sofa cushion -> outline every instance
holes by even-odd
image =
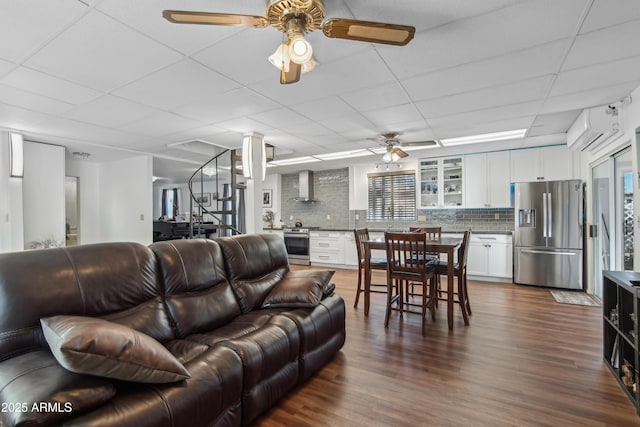
[[[335,271],[320,271],[316,275],[296,275],[289,272],[271,291],[262,304],[262,308],[287,307],[312,307],[319,304],[324,295],[324,291]]]
[[[237,236],[225,237],[216,239],[223,251],[227,274],[244,314],[261,306],[265,298],[276,284],[286,275],[289,270],[288,259],[283,237],[273,234],[247,234]]]
[[[224,261],[220,247],[216,242],[206,239],[185,239],[153,243],[150,247],[157,257],[166,297],[166,306],[175,325],[177,338],[183,338],[192,334],[209,331],[226,324],[241,313],[240,307],[226,276]]]
[[[83,373],[135,382],[160,383],[179,381],[190,377],[189,373],[167,349],[154,339],[131,328],[101,319],[76,316],[55,316],[41,320],[44,334],[55,357],[61,365],[73,372]]]
[[[0,426],[43,426],[50,425],[75,416],[84,411],[100,406],[114,397],[117,391],[114,385],[107,379],[69,372],[59,364],[49,351],[41,350],[20,355],[0,363],[0,401],[5,405],[0,412]]]

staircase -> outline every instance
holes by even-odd
[[[190,195],[190,209],[191,215],[189,221],[189,238],[201,237],[214,235],[217,237],[240,234],[244,234],[244,191],[246,187],[245,182],[238,182],[238,178],[243,176],[237,165],[241,162],[241,157],[236,150],[227,149],[209,160],[197,169],[189,179],[188,184]],[[211,187],[211,180],[204,172],[205,168],[213,168],[213,190],[211,190],[210,206],[205,206],[205,201],[196,195],[205,193],[205,179],[207,183],[207,193]],[[226,176],[226,169],[230,169],[228,179],[221,180],[221,176]]]

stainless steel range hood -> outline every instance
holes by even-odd
[[[314,198],[313,189],[313,172],[309,170],[299,172],[299,196],[294,199],[296,202],[311,203],[315,202]]]

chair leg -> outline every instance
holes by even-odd
[[[437,279],[439,283],[438,277],[440,276],[436,275],[435,275],[431,277],[432,284],[429,289],[429,294],[431,301],[430,303],[432,316],[432,320],[435,321],[436,316],[436,312],[435,311],[437,307],[438,300],[436,290],[436,281]]]
[[[393,284],[392,279],[388,276],[387,283],[387,296],[385,316],[384,327],[386,328],[388,327],[391,309],[393,294]]]
[[[465,325],[469,325],[469,321],[467,312],[466,301],[466,295],[464,287],[464,283],[462,275],[457,276],[458,288],[458,302],[460,305]]]
[[[463,274],[464,288],[465,295],[466,307],[467,311],[470,316],[472,313],[469,300],[467,284],[467,278],[466,271],[464,275]]]
[[[364,273],[364,271],[359,265],[358,270],[358,280],[357,284],[356,295],[354,304],[354,308],[358,308],[357,307],[359,300],[360,295],[363,290],[362,289],[362,277]]]

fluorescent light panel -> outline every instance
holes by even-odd
[[[247,179],[252,179],[253,168],[252,159],[252,155],[253,137],[249,135],[245,135],[243,140],[242,157],[242,166],[243,176]]]
[[[364,149],[359,149],[357,150],[353,150],[338,152],[324,154],[314,155],[312,156],[322,160],[333,160],[347,158],[358,157],[372,155],[371,151]]]
[[[10,142],[9,146],[10,150],[10,177],[18,177],[22,178],[24,174],[23,135],[16,133],[10,133]]]
[[[498,141],[522,138],[525,136],[527,129],[519,129],[515,130],[491,133],[474,135],[461,137],[442,139],[440,141],[443,145],[447,146],[469,144],[477,143]]]
[[[275,160],[269,163],[278,166],[293,165],[298,164],[316,162],[321,160],[317,158],[309,156],[302,156],[304,157],[300,157],[280,160]]]

